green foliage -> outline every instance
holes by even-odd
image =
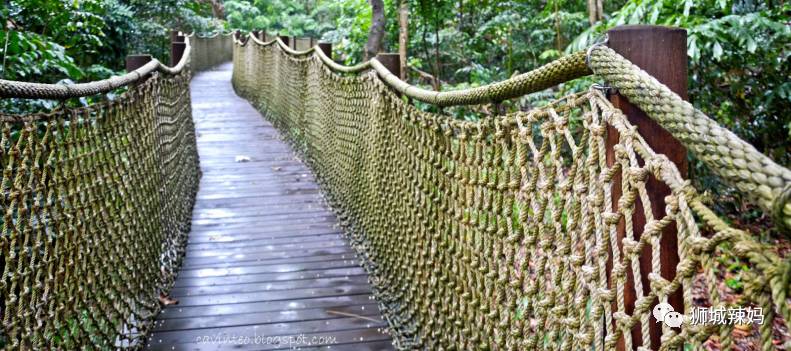
[[[209,31],[220,27],[222,23],[209,20],[206,16],[208,5],[192,1],[181,0],[153,1],[133,0],[129,1],[115,0],[11,0],[2,10],[2,18],[8,30],[4,32],[3,38],[8,37],[9,47],[0,52],[6,62],[3,73],[4,79],[22,79],[43,82],[55,82],[67,78],[75,81],[100,79],[106,76],[107,71],[88,67],[103,66],[117,72],[123,68],[126,55],[132,53],[149,53],[164,60],[168,54],[168,30],[173,28],[185,31]]]
[[[368,32],[371,24],[371,8],[366,0],[338,0],[340,1],[324,2],[320,10],[321,18],[335,18],[334,25],[330,30],[322,33],[321,38],[324,41],[333,43],[334,51],[340,55],[339,60],[347,64],[354,64],[362,61],[364,48],[368,36]],[[389,23],[395,20],[391,15],[387,22]]]
[[[358,63],[362,56],[363,48],[367,38],[371,17],[371,10],[367,0],[346,0],[326,1],[310,0],[306,1],[278,0],[269,1],[259,0],[229,0],[224,3],[227,14],[227,25],[229,29],[239,29],[245,31],[265,29],[268,33],[300,37],[315,37],[328,42],[332,42],[340,60],[348,64]]]
[[[66,84],[103,79],[123,72],[126,55],[133,53],[148,53],[165,61],[169,55],[168,30],[174,28],[186,31],[209,31],[221,28],[222,23],[209,18],[211,11],[208,5],[194,0],[169,0],[165,1],[123,0],[9,0],[0,10],[0,18],[6,29],[0,35],[0,78],[4,79]],[[0,102],[0,110],[16,113],[50,109],[56,106],[56,101],[6,99]],[[69,104],[85,104],[94,101],[96,97],[65,102]]]
[[[83,77],[84,73],[74,62],[73,58],[67,55],[64,47],[39,34],[33,33],[13,31],[0,32],[0,43],[4,43],[2,67],[0,65],[0,73],[4,79],[15,80],[23,80],[44,75],[50,73],[56,72],[62,75],[79,79]]]

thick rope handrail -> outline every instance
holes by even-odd
[[[549,88],[558,84],[592,74],[585,62],[585,52],[580,52],[565,56],[548,64],[506,80],[478,87],[453,91],[440,92],[423,89],[405,82],[388,70],[378,59],[374,58],[353,66],[346,66],[334,62],[321,51],[313,47],[303,51],[298,51],[290,48],[278,38],[268,42],[263,42],[250,33],[249,37],[257,44],[267,46],[276,43],[281,50],[293,56],[301,56],[314,53],[329,67],[336,72],[351,73],[359,72],[372,68],[376,71],[389,86],[408,97],[424,102],[440,106],[469,105],[503,101]],[[251,40],[244,42],[235,38],[235,42],[243,46]]]
[[[727,183],[737,188],[774,217],[776,223],[786,228],[786,234],[791,234],[791,203],[788,198],[789,188],[791,184],[791,170],[778,164],[727,129],[721,126],[647,73],[608,47],[597,46],[590,53],[590,64],[593,72],[607,81],[632,103],[637,106],[669,132]]]
[[[469,105],[499,102],[543,90],[574,79],[590,75],[591,71],[585,64],[585,52],[578,52],[553,61],[538,68],[506,80],[478,87],[453,91],[440,92],[423,89],[405,82],[391,72],[376,59],[371,60],[371,65],[388,85],[407,96],[420,101],[441,106]]]
[[[283,51],[293,56],[303,56],[311,53],[315,55],[327,66],[334,71],[342,73],[356,73],[365,71],[372,68],[372,63],[376,59],[366,61],[352,66],[348,66],[340,64],[334,61],[320,50],[316,50],[315,46],[306,50],[300,51],[292,49],[281,40],[280,37],[276,37],[272,40],[266,42],[262,41],[250,33],[249,38],[258,45],[265,46],[277,45]],[[244,41],[234,38],[234,42],[243,47],[251,40]]]
[[[393,74],[375,58],[354,66],[346,66],[336,63],[314,47],[303,51],[297,51],[290,48],[278,38],[265,43],[250,35],[254,43],[266,46],[276,44],[283,51],[291,56],[314,54],[326,65],[335,72],[354,73],[374,68],[385,84],[408,97],[427,103],[443,106],[478,104],[502,101],[545,89],[567,81],[592,74],[602,77],[623,95],[642,109],[653,119],[672,134],[728,184],[735,187],[748,196],[765,211],[770,214],[787,235],[791,235],[791,171],[779,165],[731,132],[679,97],[665,86],[611,49],[601,45],[566,56],[533,70],[503,81],[492,83],[479,87],[454,91],[440,92],[423,89],[405,82]]]
[[[170,67],[155,59],[135,70],[119,76],[114,76],[107,79],[85,83],[81,83],[69,85],[25,82],[0,79],[0,98],[50,99],[64,99],[82,97],[105,93],[133,83],[138,82],[150,74],[156,71],[170,75],[179,74],[188,65],[191,50],[191,46],[188,37],[185,37],[186,47],[180,60],[175,66]]]
[[[192,37],[204,39],[211,39],[215,38],[219,36],[232,36],[234,32],[217,31],[207,34],[193,32],[187,35],[184,36],[187,37]]]

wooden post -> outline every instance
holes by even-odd
[[[608,46],[655,78],[683,98],[687,100],[687,72],[686,31],[679,28],[640,25],[617,27],[608,32],[609,42]],[[609,96],[610,101],[626,115],[631,123],[637,127],[639,133],[656,153],[666,155],[678,168],[682,176],[686,178],[688,174],[687,153],[683,145],[642,111],[616,92]],[[660,242],[660,254],[661,276],[671,281],[676,275],[676,266],[679,262],[676,223],[671,223],[664,229]],[[671,193],[669,188],[651,175],[646,180],[646,187],[651,204],[651,210],[655,219],[662,218],[665,214],[665,197]],[[648,275],[651,271],[652,251],[647,244],[640,256],[641,277],[644,297],[650,289]],[[632,219],[635,240],[639,240],[646,222],[643,210],[643,205],[638,197]],[[626,313],[632,315],[635,303],[634,278],[627,266],[627,281],[624,294]],[[658,323],[650,316],[649,332],[652,349],[659,349],[663,323]],[[607,164],[611,166],[615,162],[613,146],[617,143],[619,136],[615,129],[608,126],[607,143]],[[668,301],[676,311],[684,314],[683,297],[680,289],[667,297]],[[617,174],[613,187],[613,210],[617,210],[617,201],[621,196],[621,177]],[[623,250],[621,243],[625,235],[625,223],[622,218],[617,229],[619,250]],[[632,328],[632,338],[639,345],[642,339],[639,322]],[[620,338],[617,345],[617,350],[625,350],[624,339]],[[660,301],[654,300],[651,306],[655,306]]]
[[[398,77],[400,77],[400,57],[398,53],[380,53],[376,55],[376,59],[381,63],[393,74]]]
[[[177,35],[175,36],[171,36],[171,45],[170,66],[172,67],[178,64],[181,59],[186,48],[185,37],[182,35]]]
[[[311,39],[309,38],[296,38],[295,41],[294,49],[297,50],[301,51],[308,50],[311,46]]]
[[[152,56],[148,54],[136,54],[132,55],[127,55],[125,63],[126,69],[127,72],[131,72],[139,68],[152,61]],[[146,76],[141,82],[147,78]]]
[[[327,43],[321,42],[317,44],[319,49],[329,58],[332,59],[332,43]]]
[[[126,71],[131,72],[143,66],[152,60],[152,56],[148,54],[135,54],[133,55],[128,55],[126,58]]]
[[[296,50],[296,37],[294,36],[289,36],[289,46],[292,50]]]
[[[173,67],[177,65],[180,61],[183,55],[186,48],[186,42],[175,42],[171,44],[171,55],[170,66]]]
[[[266,42],[267,40],[267,33],[266,29],[264,29],[259,32],[259,40],[263,41],[261,42]]]
[[[286,46],[290,48],[292,44],[291,43],[291,37],[287,36],[279,36],[279,38],[283,41]]]
[[[183,39],[183,37],[180,32],[181,31],[175,30],[171,30],[170,33],[170,42],[172,43],[178,41],[177,38],[178,36],[182,36]],[[183,42],[184,40],[182,39],[181,41]]]
[[[376,56],[376,60],[377,60],[394,75],[400,78],[400,55],[397,53],[378,53]],[[401,97],[401,92],[396,92],[397,96]]]

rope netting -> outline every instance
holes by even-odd
[[[790,284],[791,262],[775,245],[762,242],[756,236],[728,225],[707,207],[689,181],[682,178],[674,164],[650,148],[627,118],[596,89],[559,99],[542,108],[471,122],[419,111],[395,93],[431,102],[481,103],[493,96],[516,96],[594,71],[675,133],[687,133],[680,140],[701,159],[722,163],[726,180],[739,179],[750,189],[769,189],[752,195],[774,205],[791,178],[788,170],[753,154],[750,146],[725,134],[703,141],[697,133],[721,133],[722,129],[696,131],[710,120],[689,105],[680,105],[666,88],[607,48],[591,50],[589,70],[585,65],[585,54],[572,56],[511,80],[471,91],[447,93],[426,92],[397,80],[375,60],[353,67],[338,66],[317,50],[294,52],[277,39],[265,44],[252,37],[234,46],[234,89],[261,109],[314,170],[325,193],[370,274],[375,293],[398,347],[405,349],[512,350],[547,349],[613,349],[621,342],[625,349],[650,349],[649,325],[658,322],[651,317],[653,306],[680,291],[687,316],[697,307],[761,309],[763,322],[752,327],[750,337],[765,351],[790,341],[773,331],[774,323],[787,330],[791,319]],[[723,350],[731,348],[742,323],[694,325],[688,321],[680,328],[663,327],[661,350],[695,347],[715,339]],[[675,227],[680,261],[672,278],[665,275],[660,256],[662,232]],[[721,280],[725,272],[724,259],[750,266],[739,274],[745,289],[738,295],[725,294]],[[655,217],[645,185],[652,177],[671,189],[663,214]],[[618,132],[617,142],[609,150],[606,143],[608,127]],[[684,128],[682,114],[705,119]],[[646,224],[632,223],[633,213],[643,211]],[[738,174],[746,159],[753,174]],[[742,158],[721,156],[738,148]],[[651,263],[641,268],[641,257]],[[634,295],[633,305],[624,296]],[[633,339],[632,329],[642,331]]]
[[[4,349],[140,349],[161,306],[158,297],[172,286],[184,251],[200,175],[190,98],[189,44],[177,66],[168,68],[155,60],[133,72],[107,80],[69,86],[1,81],[0,92],[4,97],[65,98],[104,92],[128,84],[128,90],[115,99],[77,108],[62,107],[50,112],[25,115],[0,114],[0,168],[3,172],[0,187],[0,252],[2,328],[0,342]]]
[[[221,63],[232,61],[233,45],[232,35],[219,33],[209,36],[201,36],[194,34],[189,37],[192,48],[190,61],[192,71],[202,71],[214,67]]]

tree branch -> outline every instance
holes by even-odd
[[[369,30],[368,40],[365,47],[365,60],[370,59],[376,56],[382,49],[382,44],[384,36],[385,24],[384,7],[383,0],[369,0],[372,8],[372,19],[371,26]]]

